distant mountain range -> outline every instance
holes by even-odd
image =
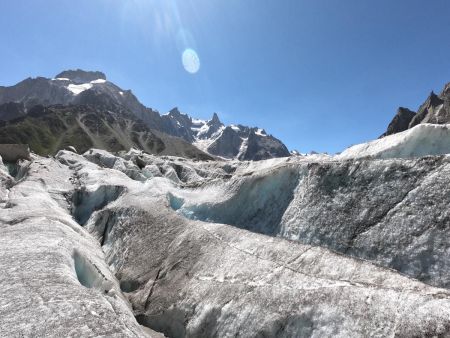
[[[157,111],[142,105],[130,90],[124,90],[106,79],[105,73],[79,70],[62,71],[52,79],[41,77],[26,79],[11,87],[0,87],[0,143],[28,143],[32,150],[41,155],[53,154],[59,149],[72,145],[82,152],[92,147],[113,151],[126,150],[133,147],[155,154],[179,156],[202,159],[211,159],[215,157],[245,160],[260,160],[268,158],[290,156],[289,151],[283,143],[260,128],[253,128],[240,125],[225,126],[216,114],[208,121],[195,119],[175,108],[163,116]]]

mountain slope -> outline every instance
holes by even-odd
[[[59,149],[63,149],[69,146],[73,146],[80,152],[84,152],[90,148],[95,147],[115,152],[132,148],[141,149],[151,154],[172,155],[206,160],[212,158],[188,143],[161,133],[157,135],[142,122],[126,111],[113,112],[90,105],[65,105],[47,107],[35,106],[28,110],[28,115],[0,124],[0,143],[20,143],[29,144],[32,151],[40,155],[55,154]]]

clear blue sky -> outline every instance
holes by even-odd
[[[260,126],[284,141],[290,149],[336,152],[352,144],[375,138],[382,133],[400,105],[415,109],[423,102],[431,90],[439,91],[450,78],[450,0],[153,0],[15,0],[0,2],[0,85],[11,85],[29,76],[52,77],[63,69],[78,68],[104,71],[109,79],[123,88],[132,90],[145,105],[164,112],[175,106],[196,117],[208,118],[216,111],[225,123],[237,123]],[[193,75],[183,68],[182,53],[187,47],[196,50],[200,60],[200,70]]]

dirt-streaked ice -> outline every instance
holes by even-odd
[[[0,330],[7,336],[118,336],[158,336],[157,331],[171,337],[376,337],[445,336],[450,331],[450,262],[448,192],[450,157],[442,156],[412,159],[350,160],[344,161],[329,157],[295,157],[257,162],[219,161],[201,162],[172,157],[158,157],[134,151],[118,156],[94,149],[83,155],[61,150],[55,158],[34,157],[17,181],[4,169],[0,171],[1,192],[0,235]]]

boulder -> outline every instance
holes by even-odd
[[[5,162],[12,162],[14,163],[21,159],[30,160],[30,150],[28,145],[26,144],[0,144],[0,155]]]

